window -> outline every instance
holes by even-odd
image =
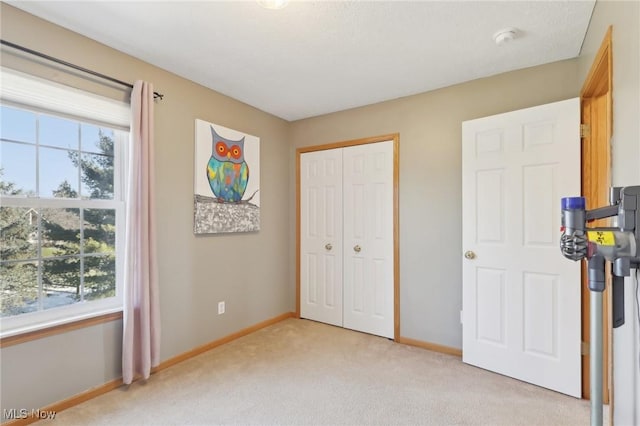
[[[110,108],[112,102],[74,89],[16,74],[6,78],[3,70],[3,86],[14,77],[39,85],[38,100],[32,102],[29,94],[2,93],[0,104],[0,310],[2,337],[121,309],[122,305],[121,262],[124,232],[123,164],[128,131],[123,126],[124,116],[119,120],[92,119],[91,109],[104,100]],[[48,105],[43,93],[66,90],[69,109],[57,98]],[[83,108],[83,102],[91,103],[91,108]],[[68,93],[82,96],[75,98]]]

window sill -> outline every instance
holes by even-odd
[[[103,323],[119,320],[124,316],[120,308],[118,311],[102,313],[91,317],[78,319],[67,322],[33,330],[19,332],[15,334],[0,337],[0,348],[11,346],[54,335],[63,333],[74,330],[88,327]]]

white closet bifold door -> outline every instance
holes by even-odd
[[[300,220],[301,248],[300,259],[301,317],[386,337],[393,338],[394,326],[393,175],[393,141],[381,142],[305,153],[300,156]]]
[[[300,274],[301,288],[300,301],[301,317],[339,326],[342,326],[343,311],[342,292],[342,165],[342,153],[340,149],[304,153],[300,159],[300,213],[301,219]]]

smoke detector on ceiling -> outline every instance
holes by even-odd
[[[493,39],[498,46],[503,45],[513,40],[518,35],[518,30],[512,27],[507,27],[497,32],[493,35]]]

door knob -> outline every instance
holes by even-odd
[[[332,249],[332,245],[329,243],[328,242],[325,246],[325,248],[328,252],[329,251]]]
[[[359,245],[355,245],[357,246],[353,246],[355,247],[353,248],[355,252],[359,253],[361,251],[361,247]]]
[[[467,251],[464,253],[464,257],[467,259],[472,260],[476,258],[476,254],[472,251]]]

